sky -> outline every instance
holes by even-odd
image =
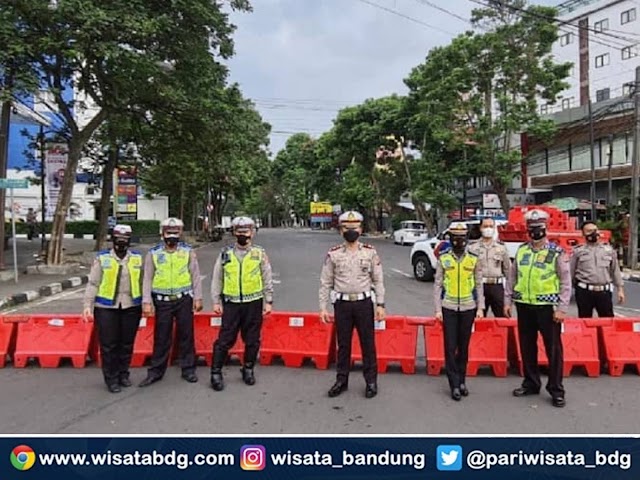
[[[306,132],[315,137],[330,129],[339,109],[360,103],[368,98],[407,93],[403,81],[414,66],[422,63],[431,48],[446,44],[455,36],[465,31],[470,25],[462,19],[469,19],[472,8],[480,6],[470,0],[251,0],[253,13],[231,13],[231,22],[238,28],[234,34],[235,56],[228,62],[231,81],[239,84],[246,97],[253,100],[264,119],[273,126],[269,151],[275,155],[285,144],[288,137],[295,132]],[[538,4],[557,5],[559,0],[536,0]]]

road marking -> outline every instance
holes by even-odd
[[[275,285],[281,284],[281,281],[276,279],[272,279],[272,283]]]
[[[412,278],[414,276],[410,274],[409,274],[397,269],[392,268],[391,270],[394,272],[399,274],[408,278]]]
[[[58,294],[47,297],[42,300],[38,301],[25,303],[13,309],[8,310],[4,313],[14,313],[24,309],[31,308],[47,304],[56,301],[60,300],[78,293],[82,292],[83,288],[78,288],[71,290]]]

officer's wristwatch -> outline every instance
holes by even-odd
[[[379,303],[378,302],[377,307],[380,307],[385,308],[385,304],[383,303]]]

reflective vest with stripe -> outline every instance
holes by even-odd
[[[261,265],[263,257],[263,248],[256,246],[252,246],[240,262],[234,254],[232,248],[225,249],[222,253],[223,273],[223,296],[226,301],[237,303],[243,303],[257,300],[263,297],[263,282],[261,269]]]
[[[175,251],[171,252],[167,252],[162,245],[155,247],[151,252],[155,270],[152,285],[152,292],[156,294],[169,295],[175,295],[192,291],[192,282],[190,268],[190,259],[191,247],[185,243],[180,243]]]
[[[534,251],[528,243],[519,247],[515,260],[517,266],[518,276],[514,287],[513,298],[516,302],[535,305],[555,305],[559,303],[560,284],[556,269],[558,258],[563,251],[554,244],[549,244],[540,250]]]
[[[444,300],[454,303],[461,303],[470,302],[475,300],[475,269],[478,259],[478,257],[467,251],[462,258],[458,259],[450,250],[445,253],[441,254],[439,260],[442,266],[444,275],[443,280],[443,296]]]
[[[99,252],[98,257],[102,271],[102,279],[100,283],[95,301],[96,304],[107,306],[114,306],[117,294],[121,266],[117,259],[112,256],[110,250]],[[128,260],[126,266],[128,270],[130,281],[130,289],[132,300],[134,305],[140,305],[142,300],[140,283],[143,261],[143,257],[139,252],[130,250]]]

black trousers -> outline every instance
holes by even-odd
[[[159,301],[154,299],[155,317],[154,345],[150,368],[147,375],[161,378],[166,372],[172,340],[172,331],[175,318],[179,353],[179,364],[184,374],[195,372],[196,365],[194,331],[193,320],[193,298],[188,295],[174,301]]]
[[[472,329],[476,314],[476,310],[463,311],[459,312],[454,310],[443,308],[443,324],[445,359],[445,368],[449,383],[450,389],[459,388],[461,384],[465,383],[468,358],[469,345],[472,333]]]
[[[484,316],[486,317],[490,307],[494,317],[504,317],[504,286],[501,284],[484,284],[484,289],[485,305]]]
[[[538,331],[542,336],[547,356],[549,360],[549,376],[546,390],[555,398],[563,398],[565,393],[563,385],[563,347],[561,335],[561,324],[554,321],[553,316],[554,310],[552,305],[532,305],[520,303],[516,303],[518,319],[518,338],[522,355],[524,371],[524,378],[522,387],[528,390],[538,392],[541,388],[541,384],[538,360]]]
[[[224,359],[237,340],[239,331],[245,345],[244,356],[244,365],[251,364],[256,362],[260,346],[260,337],[263,319],[263,300],[259,299],[251,302],[243,303],[224,302],[223,306],[223,310],[220,333],[213,346],[214,356],[216,350],[224,352]]]
[[[103,375],[106,385],[116,385],[120,379],[129,378],[129,370],[135,339],[141,316],[142,310],[141,306],[124,309],[115,309],[98,307],[94,308],[94,317],[97,328],[101,354]]]
[[[592,318],[594,307],[599,317],[614,317],[612,294],[611,291],[596,292],[576,286],[575,291],[575,298],[578,309],[578,314],[579,318]]]
[[[337,356],[337,380],[347,384],[351,365],[351,348],[353,331],[354,327],[357,332],[362,350],[363,374],[367,384],[377,383],[377,357],[376,353],[374,321],[375,316],[373,303],[370,298],[359,301],[336,301],[334,308],[337,336],[338,349]]]

